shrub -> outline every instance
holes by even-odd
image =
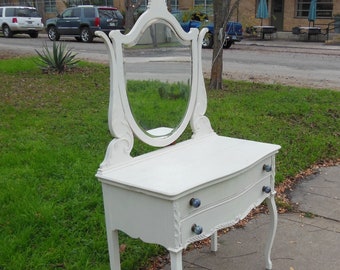
[[[40,68],[44,71],[58,71],[56,72],[61,73],[68,69],[73,67],[80,61],[75,59],[75,56],[78,54],[72,53],[72,49],[68,49],[66,44],[62,43],[53,42],[53,48],[51,53],[46,43],[44,46],[42,52],[36,51],[39,56],[37,63]]]

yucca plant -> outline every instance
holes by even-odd
[[[67,68],[68,69],[73,67],[80,61],[75,59],[76,53],[72,53],[72,50],[67,48],[67,44],[61,43],[53,42],[53,47],[51,52],[46,43],[45,44],[42,51],[35,50],[39,56],[39,59],[37,63],[43,71],[56,71],[60,73],[64,72]]]

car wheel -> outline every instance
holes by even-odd
[[[13,33],[10,29],[8,25],[4,25],[2,28],[2,30],[4,37],[9,38],[13,37]]]
[[[206,33],[203,39],[202,46],[202,48],[212,48],[213,44],[213,37],[212,33],[208,32],[209,33]]]
[[[57,28],[54,26],[50,26],[47,31],[48,33],[48,38],[52,41],[58,41],[60,38],[60,36],[58,32],[57,33]]]
[[[93,41],[93,35],[89,28],[87,27],[83,27],[85,28],[82,28],[80,33],[80,37],[82,41],[83,42],[84,42],[88,43]]]
[[[232,40],[227,40],[226,42],[225,40],[223,47],[227,49],[228,49],[232,46],[233,42]]]
[[[39,33],[36,31],[32,32],[30,32],[29,35],[31,38],[38,38]]]

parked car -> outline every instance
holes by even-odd
[[[65,35],[74,36],[79,41],[88,42],[92,42],[95,36],[93,32],[100,30],[108,34],[112,30],[118,29],[124,32],[124,20],[122,15],[118,9],[113,7],[109,7],[88,5],[82,5],[84,6],[79,6],[67,8],[63,13],[54,18],[48,19],[46,22],[46,28],[48,36],[51,41],[56,41],[60,39],[60,36]]]
[[[182,18],[183,18],[181,12],[174,12],[175,16],[180,23],[184,31],[189,32],[191,28],[201,28],[205,27],[208,28],[208,31],[204,38],[202,45],[203,48],[213,48],[213,41],[214,25],[208,21],[208,17],[205,13],[196,12],[192,14],[190,19],[184,22]],[[227,24],[225,40],[224,45],[223,43],[224,48],[229,48],[236,42],[240,42],[243,38],[243,33],[242,24],[238,22],[234,22],[230,21]]]
[[[10,38],[14,36],[12,35],[23,33],[28,35],[33,38],[37,38],[40,30],[41,32],[44,28],[44,24],[42,23],[42,19],[38,12],[34,7],[18,6],[0,6],[0,22],[1,30],[5,38]]]

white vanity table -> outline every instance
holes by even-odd
[[[97,32],[103,39],[109,51],[111,76],[109,116],[109,127],[114,138],[108,146],[105,158],[96,175],[102,185],[111,270],[120,270],[120,261],[118,231],[123,231],[132,237],[137,237],[146,242],[160,244],[169,250],[171,258],[171,270],[182,270],[182,251],[189,243],[212,236],[212,250],[217,251],[217,230],[233,225],[246,216],[252,209],[266,200],[271,214],[271,226],[266,244],[264,266],[268,269],[272,269],[270,254],[277,226],[277,213],[274,199],[275,155],[280,147],[276,145],[219,136],[212,130],[209,120],[205,115],[207,101],[201,66],[201,44],[206,30],[193,29],[188,33],[184,32],[177,21],[167,10],[164,0],[151,0],[147,11],[141,16],[129,34],[123,35],[118,31],[111,31],[109,39],[103,32]],[[148,129],[141,126],[135,116],[127,92],[123,46],[133,46],[140,40],[141,34],[147,31],[155,22],[169,28],[182,44],[190,47],[190,66],[189,95],[184,116],[178,125],[173,127],[160,126]],[[135,135],[145,143],[160,148],[151,152],[135,157],[130,156]],[[179,143],[175,143],[190,122],[193,138]]]

